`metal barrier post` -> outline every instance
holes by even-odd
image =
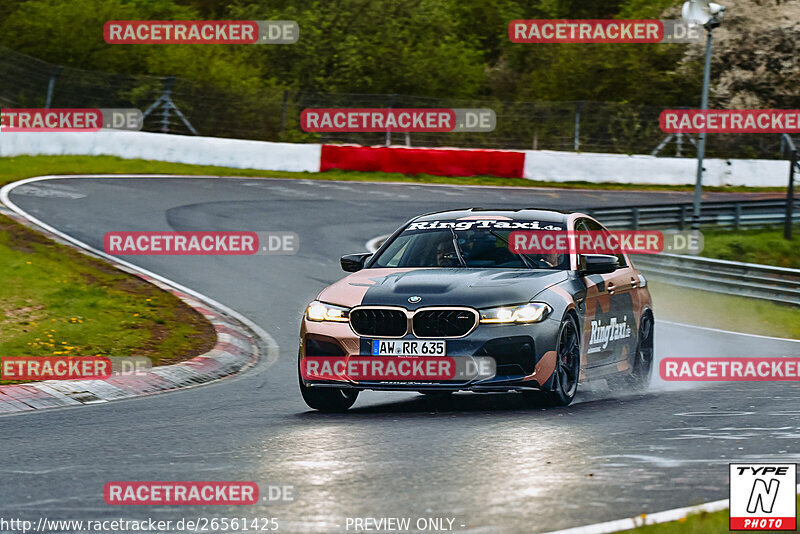
[[[171,101],[171,94],[174,83],[174,76],[169,76],[165,81],[163,96],[165,103]],[[169,132],[169,116],[170,108],[168,105],[164,105],[162,111],[161,126],[161,130],[164,134]]]
[[[170,111],[174,111],[175,113],[187,128],[193,135],[198,135],[197,131],[183,114],[174,104],[171,98],[171,95],[175,79],[175,76],[168,76],[165,80],[164,90],[157,100],[148,108],[143,112],[143,119],[147,118],[150,114],[160,106],[162,106],[161,131],[164,133],[169,133],[169,117]]]
[[[794,201],[794,178],[795,168],[798,164],[797,154],[797,150],[793,149],[790,154],[790,169],[788,186],[787,191],[786,214],[784,230],[784,235],[785,239],[790,240],[792,239],[793,207]]]
[[[385,134],[385,146],[390,146],[392,141],[391,131],[388,128]],[[393,107],[396,97],[399,96],[395,93],[391,95],[389,103],[388,108],[391,111]]]
[[[286,123],[287,109],[287,103],[289,91],[284,89],[283,97],[281,115],[280,138],[284,140]]]
[[[577,152],[580,150],[580,120],[581,112],[584,106],[584,101],[579,101],[576,107],[575,115],[574,136],[573,144],[574,146],[574,151]]]
[[[54,87],[56,79],[60,74],[63,68],[63,67],[59,65],[55,69],[49,80],[48,85],[46,97],[45,109],[50,109]]]

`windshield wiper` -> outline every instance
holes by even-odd
[[[457,238],[456,234],[452,226],[448,227],[450,231],[452,236],[452,240],[455,252],[460,264],[464,268],[468,267],[467,266],[462,254]]]
[[[539,269],[532,264],[531,264],[530,260],[525,254],[519,253],[514,253],[519,256],[524,264],[530,269]],[[508,241],[500,235],[493,230],[487,229],[492,235],[504,242],[507,247],[509,247],[509,251],[511,251],[510,245]]]

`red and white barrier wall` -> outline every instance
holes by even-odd
[[[321,170],[335,169],[393,172],[450,176],[474,176],[478,175],[528,179],[549,182],[574,182],[678,185],[695,184],[697,160],[693,158],[665,158],[643,155],[602,154],[527,150],[523,151],[389,147],[362,147],[342,145],[323,145],[321,155]],[[704,184],[710,186],[733,186],[778,187],[787,186],[789,162],[779,160],[705,159]]]
[[[97,133],[74,132],[0,132],[0,156],[35,155],[108,155],[131,159],[142,159],[193,164],[279,171],[316,172],[334,169],[456,176],[494,176],[556,182],[574,181],[673,185],[694,184],[697,160],[690,158],[659,158],[654,156],[587,153],[440,148],[372,147],[345,145],[297,144],[161,134],[144,132],[102,131]],[[704,183],[710,186],[786,186],[789,162],[779,160],[706,159]]]
[[[309,144],[276,143],[244,140],[125,131],[101,131],[97,132],[0,132],[0,156],[35,155],[107,155],[130,159],[141,159],[191,164],[300,172],[319,172],[321,144]]]
[[[397,172],[407,174],[427,174],[445,176],[469,176],[484,175],[513,178],[522,178],[526,154],[516,151],[439,148],[377,147],[366,147],[347,145],[322,145],[320,170],[339,169],[367,171]]]

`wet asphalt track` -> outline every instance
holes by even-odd
[[[791,384],[749,383],[691,388],[668,388],[662,383],[648,394],[622,397],[600,392],[583,395],[569,408],[544,410],[524,407],[516,395],[463,395],[438,403],[415,394],[367,392],[347,415],[325,415],[308,411],[297,392],[296,339],[301,311],[320,289],[344,275],[338,268],[339,254],[361,251],[369,238],[390,232],[412,215],[440,209],[473,206],[572,208],[686,201],[688,194],[470,188],[251,179],[207,179],[75,178],[30,184],[12,192],[11,200],[38,218],[99,249],[105,232],[115,230],[291,230],[301,237],[297,256],[207,257],[132,257],[128,260],[203,293],[239,311],[267,330],[280,346],[280,359],[270,367],[264,362],[240,376],[200,388],[129,401],[0,417],[3,462],[0,466],[0,517],[71,519],[238,517],[278,517],[281,532],[345,532],[346,517],[411,517],[452,517],[454,532],[540,532],[727,498],[727,463],[738,460],[800,462],[800,388]],[[103,502],[102,487],[111,480],[251,480],[262,484],[294,484],[297,496],[294,502],[243,507],[110,507]],[[797,344],[659,324],[656,333],[658,356],[796,355]]]

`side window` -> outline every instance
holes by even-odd
[[[595,231],[609,232],[607,229],[595,221],[586,219],[584,219],[588,230]],[[616,254],[618,260],[619,268],[627,267],[627,263],[624,254],[620,253]]]
[[[397,267],[400,263],[403,256],[407,250],[411,240],[409,235],[408,235],[398,237],[380,257],[373,267]]]
[[[574,224],[574,231],[578,232],[582,232],[588,230],[588,229],[586,225],[586,220],[581,218],[582,219],[577,219]],[[577,262],[579,258],[577,256],[578,255],[576,250],[576,263]]]

